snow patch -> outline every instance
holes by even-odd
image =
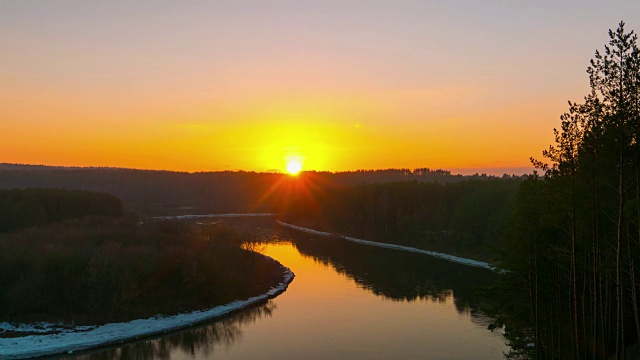
[[[94,326],[69,326],[68,324],[60,323],[49,323],[41,322],[26,324],[14,324],[7,322],[0,322],[0,334],[4,332],[17,332],[32,333],[43,334],[55,332],[87,331],[96,327]]]
[[[265,217],[274,216],[277,214],[271,213],[229,213],[227,214],[214,214],[192,215],[166,216],[154,217],[148,218],[142,221],[144,222],[149,221],[160,220],[183,219],[194,219],[209,218],[228,217],[226,218],[233,217]]]
[[[449,261],[471,266],[483,268],[496,271],[496,268],[489,263],[470,259],[442,253],[431,251],[400,245],[385,243],[371,241],[345,236],[339,235],[298,226],[290,224],[277,220],[280,225],[296,230],[315,235],[327,237],[334,236],[345,240],[364,245],[379,247],[427,255]]]
[[[270,260],[278,263],[284,270],[283,281],[263,294],[243,300],[234,301],[230,303],[205,310],[164,317],[160,315],[146,319],[141,319],[120,323],[113,323],[90,327],[85,326],[71,327],[60,324],[45,323],[13,325],[5,322],[0,323],[0,332],[9,331],[24,331],[46,333],[42,335],[32,335],[14,338],[0,338],[0,359],[19,359],[66,353],[114,344],[169,332],[222,317],[236,311],[252,306],[276,296],[285,291],[294,276],[293,272],[272,258],[264,256]]]

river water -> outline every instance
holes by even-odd
[[[490,320],[478,310],[477,287],[490,285],[496,276],[487,270],[465,266],[422,255],[349,243],[344,241],[288,231],[278,231],[268,234],[270,242],[260,245],[260,252],[272,257],[291,269],[296,277],[285,293],[261,306],[247,310],[220,321],[156,339],[144,341],[78,356],[68,356],[67,359],[345,359],[501,359],[507,348],[502,334],[486,330]]]

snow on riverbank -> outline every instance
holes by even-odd
[[[360,244],[385,248],[410,252],[427,255],[449,261],[471,266],[495,270],[495,268],[490,264],[485,262],[469,259],[447,254],[431,251],[400,245],[370,241],[339,235],[335,235],[330,233],[302,227],[282,222],[278,220],[277,222],[281,225],[292,229],[316,235],[328,237],[333,236],[349,241]]]
[[[146,319],[139,319],[124,323],[113,323],[92,327],[75,327],[62,329],[60,324],[40,324],[27,325],[23,324],[13,325],[5,322],[0,324],[0,331],[56,332],[55,334],[33,335],[14,338],[0,338],[0,359],[19,359],[66,353],[114,344],[173,331],[222,317],[236,311],[249,307],[276,296],[285,291],[295,275],[290,270],[280,264],[284,271],[283,281],[264,294],[218,306],[211,309],[170,316],[158,316]],[[273,261],[277,261],[267,256],[265,256]]]
[[[166,216],[154,217],[148,218],[143,220],[143,222],[157,220],[185,219],[215,218],[222,217],[263,217],[276,216],[272,213],[231,213],[229,214],[214,214],[192,215]]]

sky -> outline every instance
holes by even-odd
[[[247,170],[256,171],[284,170],[291,159],[301,162],[304,169],[334,171],[387,168],[443,168],[458,173],[530,173],[530,157],[538,157],[553,141],[553,128],[559,126],[559,116],[568,110],[567,100],[581,101],[590,89],[585,70],[596,49],[602,49],[608,40],[607,32],[623,20],[628,30],[640,30],[640,1],[400,1],[266,1],[140,1],[0,0],[0,162],[74,166],[100,166],[191,171]]]

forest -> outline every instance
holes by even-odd
[[[61,322],[78,325],[93,325],[149,317],[158,314],[168,315],[186,311],[204,309],[263,293],[282,280],[282,270],[279,265],[242,248],[252,238],[251,234],[220,223],[200,225],[175,221],[141,222],[136,214],[122,211],[120,200],[114,196],[91,192],[50,189],[1,190],[3,218],[22,220],[0,229],[0,319],[12,322]],[[38,216],[27,216],[34,211]]]
[[[609,30],[610,40],[603,50],[596,52],[587,69],[591,90],[580,103],[569,102],[569,111],[561,116],[561,127],[555,130],[555,142],[543,154],[543,160],[531,159],[541,172],[528,177],[519,188],[502,243],[499,247],[498,265],[505,270],[501,283],[490,293],[499,295],[496,313],[501,315],[495,325],[507,325],[507,334],[512,347],[511,358],[560,359],[624,359],[632,351],[637,352],[640,335],[639,282],[640,242],[640,57],[636,33],[626,31],[621,22],[616,31]]]
[[[462,181],[446,183],[408,181],[335,187],[328,189],[306,186],[305,196],[292,197],[282,216],[285,220],[297,225],[370,240],[398,244],[474,258],[480,260],[490,260],[493,253],[492,248],[498,244],[511,208],[511,202],[521,182],[520,178],[507,176],[503,178],[479,179],[467,179]]]
[[[0,164],[0,189],[29,188],[63,188],[102,192],[115,195],[122,200],[126,209],[137,212],[143,216],[230,212],[277,212],[287,207],[284,200],[292,191],[290,175],[278,173],[262,173],[238,171],[203,172],[195,173],[109,168],[82,168],[5,164]],[[328,189],[340,186],[407,181],[448,183],[476,179],[491,179],[496,177],[480,174],[473,176],[452,175],[449,171],[420,168],[411,170],[407,169],[366,170],[336,173],[311,171],[300,174],[300,179],[315,189]]]
[[[280,214],[284,219],[298,224],[366,238],[370,240],[397,243],[486,260],[490,258],[492,244],[500,237],[509,208],[509,204],[522,178],[508,175],[500,177],[477,174],[473,176],[453,175],[446,170],[416,169],[394,169],[330,173],[312,171],[304,172],[296,177],[275,173],[233,172],[189,173],[101,168],[69,168],[0,164],[0,188],[62,188],[111,193],[122,199],[124,209],[138,213],[141,217],[207,213],[239,213],[268,212]],[[41,211],[23,214],[22,219],[32,218]]]
[[[92,215],[97,216],[118,217],[123,215],[122,201],[111,194],[75,190],[30,188],[32,189],[0,189],[0,233],[33,226],[44,225],[65,220]]]

